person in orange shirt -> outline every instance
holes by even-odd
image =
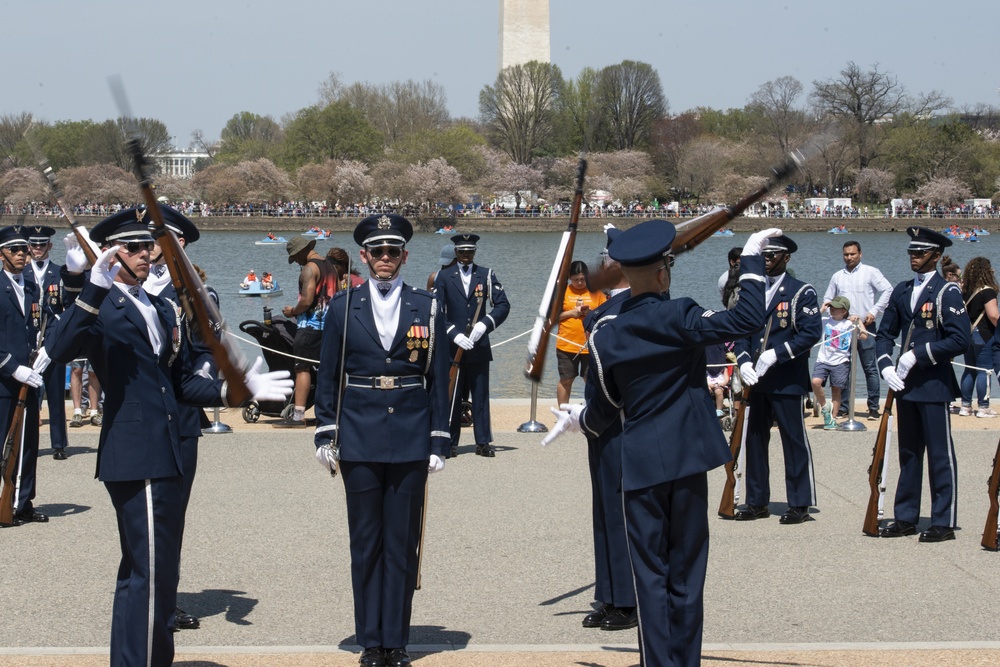
[[[587,290],[587,266],[584,262],[577,260],[571,263],[569,283],[565,293],[564,300],[560,317],[556,351],[559,382],[557,389],[557,401],[559,405],[568,402],[575,377],[586,378],[589,364],[589,353],[587,347],[587,336],[582,322],[589,312],[606,301],[605,295],[601,292]]]

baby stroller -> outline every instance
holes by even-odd
[[[290,356],[293,351],[293,345],[296,329],[296,323],[283,317],[278,316],[271,318],[271,324],[250,320],[240,323],[239,329],[254,338],[261,346],[261,352],[269,371],[287,370],[294,378],[294,368],[296,360]],[[290,418],[294,410],[293,398],[289,397],[286,401],[252,401],[243,408],[242,415],[246,423],[256,423],[262,414],[283,419]],[[306,406],[307,409],[313,405],[316,380],[316,367],[312,366],[310,385]],[[265,320],[269,317],[270,313],[265,313]]]

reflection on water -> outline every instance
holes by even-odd
[[[476,262],[494,269],[511,302],[511,313],[504,325],[491,335],[495,359],[491,371],[491,393],[493,398],[528,398],[531,387],[523,375],[526,357],[527,335],[507,344],[500,344],[531,329],[561,235],[557,233],[494,233],[482,232]],[[243,320],[262,320],[262,307],[267,304],[277,316],[282,306],[294,304],[299,267],[288,263],[284,246],[255,246],[262,234],[253,232],[206,232],[188,251],[193,262],[205,270],[209,284],[220,292],[222,312],[231,331],[239,333],[237,326]],[[832,274],[843,267],[840,251],[844,242],[853,238],[861,242],[864,261],[879,268],[893,284],[909,277],[909,266],[905,250],[908,239],[904,233],[873,233],[849,235],[834,235],[825,233],[795,233],[799,249],[788,266],[799,278],[815,285],[821,299]],[[697,249],[678,258],[673,274],[672,296],[690,296],[706,308],[722,308],[716,282],[726,267],[726,255],[731,246],[742,246],[748,234],[738,234],[732,237],[710,238]],[[417,234],[408,245],[409,253],[403,272],[405,282],[423,288],[430,273],[436,270],[441,248],[448,243],[447,235]],[[279,297],[267,299],[236,297],[240,282],[251,268],[259,274],[271,271],[285,292]],[[580,233],[577,238],[575,257],[593,265],[606,240],[602,233]],[[992,237],[985,237],[978,243],[957,242],[948,252],[961,266],[974,256],[992,254]],[[556,379],[554,345],[550,346],[539,398],[555,398]],[[357,247],[348,233],[336,233],[332,239],[316,242],[321,255],[336,244],[346,249],[357,260]],[[62,262],[63,251],[58,243],[53,253],[53,261]],[[582,382],[576,382],[574,395],[582,395]],[[249,346],[245,346],[248,356],[255,353]],[[294,232],[281,232],[288,239]]]

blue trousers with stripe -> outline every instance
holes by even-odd
[[[931,494],[931,525],[952,528],[957,527],[957,464],[950,426],[950,415],[947,403],[924,403],[900,399],[896,401],[898,425],[900,474],[895,497],[894,510],[895,519],[915,524],[919,523],[924,452],[927,454],[929,483]]]
[[[811,451],[804,425],[802,397],[797,395],[770,394],[753,392],[750,397],[748,407],[750,411],[747,426],[746,451],[746,483],[748,504],[766,506],[770,503],[769,464],[768,448],[772,423],[776,420],[781,439],[785,466],[785,483],[788,506],[816,506],[815,481]]]

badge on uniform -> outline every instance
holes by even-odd
[[[40,327],[40,309],[38,303],[31,303],[31,312],[33,327],[37,329]]]
[[[788,310],[789,306],[788,302],[780,302],[776,307],[776,313],[779,319],[779,324],[780,328],[787,328],[788,324]]]
[[[925,326],[928,330],[934,328],[933,315],[933,305],[931,302],[927,302],[922,305],[920,314],[925,320]]]
[[[412,325],[407,334],[406,348],[412,350],[408,360],[412,363],[417,361],[419,350],[423,348],[425,349],[429,346],[427,338],[429,332],[428,327]]]
[[[474,290],[474,297],[481,300],[483,297],[483,283],[478,283]]]
[[[47,295],[49,303],[52,307],[58,306],[60,302],[59,293],[59,289],[58,285],[52,284],[47,287]]]

